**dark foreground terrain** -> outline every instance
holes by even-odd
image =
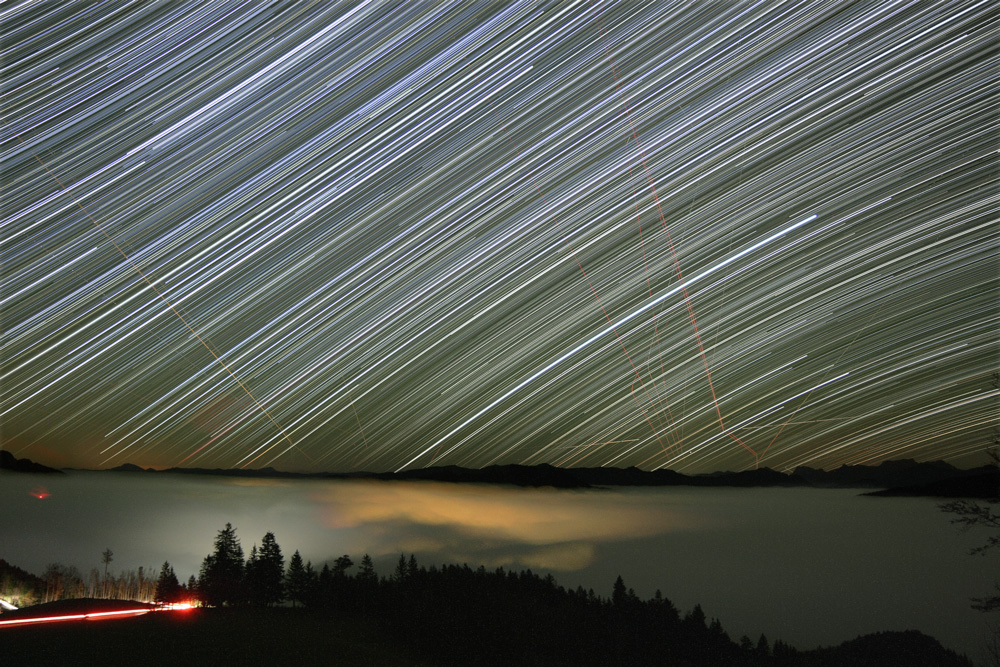
[[[356,620],[315,613],[300,609],[200,609],[152,613],[139,617],[0,628],[3,664],[14,666],[62,666],[69,665],[110,667],[119,665],[168,666],[272,666],[289,665],[400,666],[426,666],[434,663],[419,659]]]
[[[175,665],[236,666],[315,665],[366,666],[491,665],[506,662],[501,645],[516,646],[522,638],[514,636],[501,637],[495,628],[483,627],[479,638],[457,637],[442,626],[437,633],[414,643],[408,632],[394,633],[391,627],[329,611],[283,608],[264,609],[228,608],[159,612],[137,617],[108,620],[57,623],[0,629],[5,665],[60,666]],[[963,666],[972,664],[941,647],[937,640],[917,632],[871,634],[834,647],[780,656],[728,655],[722,663],[702,655],[709,663],[721,665],[800,665],[804,667]],[[578,656],[567,663],[556,656],[521,656],[516,665],[577,664]],[[668,651],[659,660],[640,664],[689,664]],[[601,664],[634,664],[620,654]],[[445,647],[463,644],[461,658]],[[441,646],[440,654],[432,648],[435,643]]]

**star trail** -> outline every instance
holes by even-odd
[[[991,2],[584,2],[235,2],[167,3],[12,2],[0,8],[3,84],[0,411],[4,449],[56,465],[113,466],[275,467],[291,470],[391,470],[432,465],[482,466],[499,463],[671,468],[690,473],[722,469],[828,467],[905,457],[973,463],[996,436],[1000,363],[997,13]]]

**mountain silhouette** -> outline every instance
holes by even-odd
[[[456,466],[440,466],[393,472],[301,473],[280,471],[273,468],[242,469],[172,468],[160,471],[125,464],[109,470],[118,472],[177,473],[182,474],[317,479],[360,479],[422,481],[511,485],[520,487],[593,488],[617,486],[766,487],[860,488],[865,489],[908,489],[879,495],[928,495],[942,497],[991,497],[982,491],[997,474],[995,468],[987,466],[964,470],[941,461],[921,462],[906,459],[884,462],[876,466],[846,465],[830,471],[800,466],[788,474],[768,468],[740,471],[723,471],[707,474],[689,475],[666,469],[647,471],[635,467],[623,468],[604,467],[564,468],[543,464],[528,466],[513,464],[471,468]]]
[[[12,453],[6,450],[0,450],[0,469],[15,472],[40,473],[49,473],[64,474],[63,471],[48,467],[25,458],[21,459],[16,458]]]

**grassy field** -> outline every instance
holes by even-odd
[[[238,665],[242,666],[309,665],[423,667],[431,664],[415,657],[355,619],[313,613],[300,609],[202,609],[148,614],[141,617],[48,624],[0,629],[0,642],[3,664],[12,666],[77,665],[111,666],[116,665]]]

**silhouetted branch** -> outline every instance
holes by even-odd
[[[974,501],[962,499],[938,505],[942,511],[955,515],[950,522],[959,525],[965,530],[975,526],[1000,530],[1000,514],[995,513],[992,507]],[[990,537],[984,545],[974,548],[969,552],[975,555],[981,555],[993,547],[1000,545],[1000,535],[995,535]]]
[[[980,598],[973,598],[973,608],[979,611],[988,612],[1000,610],[1000,584],[995,584],[998,595]]]

